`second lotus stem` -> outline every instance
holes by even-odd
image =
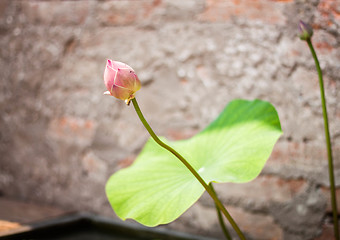
[[[328,160],[328,166],[331,197],[332,210],[333,214],[334,230],[334,235],[336,240],[340,240],[339,234],[338,217],[337,207],[335,183],[334,172],[331,141],[330,137],[328,119],[326,103],[323,78],[322,73],[322,72],[317,56],[310,38],[306,40],[311,52],[314,59],[316,68],[318,73],[319,81],[320,91],[322,106],[323,113],[324,125],[325,134],[327,150]]]

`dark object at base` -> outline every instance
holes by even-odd
[[[55,240],[171,240],[217,240],[215,239],[209,238],[162,229],[144,227],[139,225],[119,222],[112,219],[86,214],[78,214],[71,216],[67,216],[32,225],[30,230],[26,230],[5,236],[1,236],[0,239],[13,240],[22,240],[26,239],[33,240],[40,240],[44,239]]]

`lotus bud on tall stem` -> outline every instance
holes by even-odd
[[[205,189],[214,201],[217,207],[223,214],[228,220],[241,240],[245,240],[245,237],[240,229],[229,213],[221,202],[212,188],[204,180],[199,174],[182,155],[159,139],[150,126],[144,117],[140,109],[134,94],[141,88],[141,84],[137,76],[134,71],[131,67],[124,63],[110,60],[107,60],[106,67],[104,73],[104,82],[108,90],[104,94],[110,95],[125,101],[128,106],[131,100],[139,118],[146,129],[155,142],[178,158],[200,183]],[[230,237],[226,235],[227,239]]]
[[[328,118],[325,95],[323,78],[322,71],[315,51],[311,40],[313,33],[312,27],[308,24],[300,20],[299,26],[299,30],[300,34],[299,35],[300,39],[306,41],[309,47],[315,63],[316,68],[318,73],[321,99],[323,113],[325,136],[327,149],[328,161],[328,166],[331,198],[332,210],[333,214],[333,218],[334,236],[336,240],[340,240],[339,231],[338,214],[337,207],[335,183],[334,170],[333,164],[332,149],[329,130]]]
[[[106,87],[108,91],[104,92],[104,94],[113,96],[117,98],[125,101],[128,106],[130,102],[135,96],[135,93],[141,88],[141,84],[139,79],[135,72],[131,67],[124,63],[116,61],[113,61],[108,59],[104,73],[104,82]]]

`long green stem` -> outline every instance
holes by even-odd
[[[336,194],[335,185],[334,170],[333,166],[332,149],[329,131],[328,120],[324,87],[322,72],[320,66],[316,53],[312,44],[311,39],[307,39],[307,42],[315,62],[316,68],[318,73],[320,89],[320,93],[321,97],[323,113],[324,123],[325,135],[327,147],[328,161],[329,178],[331,191],[331,199],[333,215],[334,229],[334,233],[335,239],[340,240],[339,233],[338,218],[337,209]]]
[[[227,240],[232,240],[232,239],[228,230],[226,226],[225,225],[223,218],[223,217],[220,210],[216,204],[215,205],[218,217],[219,223],[225,236]],[[217,195],[211,182],[210,181],[209,185],[211,189],[214,193],[217,197]]]
[[[212,190],[203,179],[197,172],[179,153],[169,146],[160,140],[149,125],[143,115],[138,105],[136,98],[135,97],[132,101],[133,105],[138,116],[146,129],[149,133],[150,135],[159,145],[167,150],[177,157],[188,169],[202,185],[208,193],[211,196],[215,203],[222,212],[224,215],[228,220],[238,235],[241,240],[245,240],[246,238],[245,237],[236,223],[228,212],[224,206],[214,193]]]

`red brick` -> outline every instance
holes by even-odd
[[[151,1],[109,1],[101,3],[101,4],[97,10],[97,14],[100,24],[105,25],[126,25],[138,22],[142,20],[146,19],[151,16],[154,10],[161,4],[161,0],[155,0]]]
[[[326,198],[327,202],[327,206],[326,211],[328,212],[332,212],[331,197],[330,192],[330,188],[328,187],[323,187],[325,186],[321,187],[321,191],[325,198]],[[339,215],[340,213],[340,188],[337,188],[336,191],[336,199],[338,211]]]
[[[73,143],[83,145],[87,145],[91,143],[95,131],[96,125],[93,121],[84,119],[66,116],[54,119],[50,122],[48,129],[48,136],[57,141]]]
[[[316,142],[310,142],[306,143],[300,142],[292,142],[282,141],[277,143],[272,153],[270,158],[265,167],[266,171],[269,170],[269,172],[274,172],[278,169],[286,168],[293,169],[297,172],[301,170],[305,173],[310,172],[323,171],[323,169],[327,167],[327,152],[325,146],[320,146],[320,144]]]
[[[231,206],[226,206],[226,208],[235,221],[236,221],[242,232],[250,236],[255,239],[268,240],[279,240],[283,239],[283,231],[278,224],[275,223],[274,219],[270,216],[246,211],[242,208]],[[201,232],[203,236],[207,234],[215,236],[223,235],[219,225],[216,211],[214,207],[207,207],[202,205],[198,202],[191,207],[178,219],[170,224],[170,227],[180,231],[194,233]],[[225,222],[228,228],[229,229],[233,229],[227,220]],[[222,237],[218,239],[225,239]]]
[[[196,133],[197,135],[197,130],[188,129],[184,129],[180,131],[178,129],[174,129],[172,128],[167,130],[167,134],[166,135],[169,140],[180,140],[187,139],[194,136]]]
[[[315,47],[319,49],[326,50],[329,52],[333,50],[333,47],[327,42],[316,42],[315,45]]]
[[[283,239],[283,230],[276,224],[271,216],[259,214],[251,213],[244,210],[243,209],[230,206],[226,206],[226,207],[230,214],[237,223],[242,231],[248,234],[255,239],[268,240],[279,240]]]
[[[231,1],[219,0],[206,0],[206,8],[203,13],[197,18],[202,21],[214,22],[223,21],[227,21],[234,17],[244,18],[250,20],[259,20],[268,23],[277,24],[284,23],[286,19],[283,13],[283,8],[287,3],[293,1],[269,1],[247,0],[235,0]]]
[[[319,3],[317,8],[320,15],[322,19],[321,20],[325,26],[325,27],[334,25],[335,24],[334,21],[339,22],[340,22],[340,2],[337,0],[321,0]]]
[[[0,238],[3,233],[4,235],[11,232],[12,231],[13,231],[20,228],[20,230],[25,227],[26,227],[28,231],[29,229],[29,227],[24,225],[22,225],[16,222],[12,222],[3,220],[0,219]]]
[[[237,201],[241,201],[245,199],[251,200],[258,205],[267,205],[273,202],[280,203],[285,203],[291,200],[295,196],[300,193],[306,190],[308,184],[305,180],[301,179],[294,179],[286,180],[276,176],[260,176],[250,182],[241,184],[228,183],[222,184],[215,184],[218,195],[223,199],[233,199]]]
[[[6,198],[0,198],[0,203],[1,207],[0,212],[0,219],[2,219],[13,222],[17,222],[23,224],[27,224],[42,221],[53,218],[58,217],[66,213],[64,210],[51,206],[43,204],[34,204],[26,201],[22,201]]]
[[[0,1],[0,21],[4,21],[6,19],[4,19],[6,16],[6,14],[5,14],[9,6],[10,2],[9,0],[4,0]]]
[[[92,181],[98,182],[102,183],[106,181],[106,176],[107,164],[93,153],[94,152],[87,152],[83,157],[81,160],[82,166],[82,171],[86,173],[88,177],[90,177]]]
[[[315,238],[314,240],[335,240],[333,230],[333,225],[331,224],[324,224],[322,227],[322,231],[321,235]]]
[[[137,156],[129,156],[127,157],[119,160],[117,165],[118,169],[125,168],[131,165],[134,161],[136,157]]]
[[[78,25],[84,23],[89,13],[89,1],[81,1],[81,3],[76,1],[21,1],[21,5],[24,14],[28,23],[35,24],[58,25]]]

